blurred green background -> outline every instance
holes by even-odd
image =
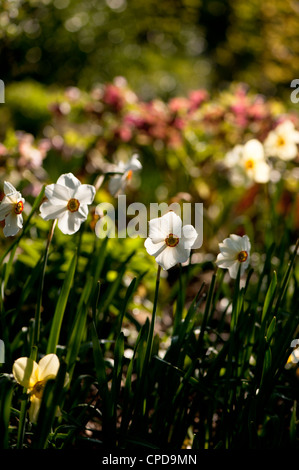
[[[76,86],[88,90],[96,83],[110,82],[115,76],[123,76],[143,100],[157,97],[168,98],[196,88],[221,89],[233,81],[243,81],[260,93],[288,98],[290,94],[290,82],[298,75],[299,63],[299,16],[299,2],[292,0],[170,0],[147,0],[143,2],[138,0],[2,0],[0,8],[1,76],[8,87],[11,82],[31,79],[47,85]]]

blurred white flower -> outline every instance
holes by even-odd
[[[4,197],[1,202],[0,207],[0,220],[5,220],[5,225],[3,229],[3,232],[6,238],[7,237],[16,235],[23,226],[23,220],[22,211],[23,213],[25,199],[22,197],[21,193],[16,190],[13,185],[5,181],[4,184]]]
[[[264,146],[265,150],[267,156],[277,157],[285,161],[288,161],[293,159],[297,156],[298,152],[297,144],[299,143],[299,132],[295,129],[294,124],[290,120],[286,120],[277,126],[274,130],[270,131],[264,142]]]
[[[133,174],[133,172],[141,169],[142,165],[137,154],[134,154],[131,158],[126,164],[121,161],[117,166],[114,173],[119,173],[112,177],[109,182],[109,191],[114,197],[118,193],[124,191],[127,185],[131,181]]]
[[[69,235],[78,231],[82,222],[86,220],[88,215],[88,205],[92,203],[95,195],[95,190],[94,186],[87,184],[83,184],[71,173],[61,175],[58,179],[57,183],[46,186],[45,190],[45,194],[48,200],[41,205],[40,210],[41,217],[45,220],[54,219],[58,219],[58,227],[63,233]]]
[[[192,225],[187,225],[183,226],[181,218],[172,211],[170,211],[161,217],[155,218],[149,221],[149,236],[145,241],[144,245],[148,253],[149,254],[155,257],[156,261],[164,270],[168,270],[176,264],[185,262],[190,255],[190,251],[196,240],[198,235],[195,229]]]
[[[219,245],[220,252],[217,257],[216,262],[217,266],[221,268],[228,269],[231,278],[235,279],[237,277],[239,266],[241,270],[239,275],[242,275],[249,265],[251,244],[247,235],[240,236],[232,234],[221,243]]]
[[[266,161],[263,145],[256,139],[251,139],[243,145],[236,145],[231,151],[226,154],[225,163],[232,171],[238,174],[233,174],[233,178],[241,184],[243,183],[244,178],[257,183],[267,183],[270,178],[270,166]]]

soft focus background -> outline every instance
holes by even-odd
[[[75,236],[64,236],[56,227],[47,262],[43,293],[38,290],[41,274],[41,264],[50,227],[35,211],[20,238],[5,238],[0,228],[1,285],[1,336],[7,346],[5,364],[1,365],[0,402],[0,428],[13,446],[17,441],[21,392],[12,396],[11,366],[18,357],[30,356],[37,298],[42,299],[40,355],[45,353],[58,298],[77,249],[79,253],[74,285],[69,296],[56,352],[62,358],[70,354],[76,368],[61,422],[68,428],[51,436],[53,447],[65,439],[66,446],[79,445],[99,445],[111,436],[96,413],[109,409],[99,398],[94,377],[101,383],[111,380],[121,396],[112,397],[115,436],[119,430],[122,409],[124,416],[120,434],[126,443],[131,415],[142,410],[142,434],[138,427],[132,431],[133,442],[148,445],[172,444],[176,448],[195,446],[203,448],[248,446],[248,435],[272,449],[290,441],[298,445],[298,373],[284,370],[292,337],[298,338],[298,267],[289,264],[299,232],[299,181],[298,154],[287,160],[270,155],[271,172],[267,184],[258,183],[244,174],[237,182],[234,167],[225,165],[227,152],[253,138],[262,142],[281,121],[290,120],[299,131],[299,103],[291,101],[291,82],[299,77],[299,2],[295,0],[4,0],[0,1],[0,79],[5,83],[5,103],[0,103],[0,201],[3,196],[3,181],[9,181],[25,197],[24,223],[44,185],[54,183],[62,173],[72,172],[83,183],[96,184],[98,189],[86,223]],[[203,246],[192,254],[190,262],[161,274],[153,360],[144,376],[149,377],[148,388],[139,379],[148,323],[152,315],[157,264],[145,251],[143,238],[110,239],[107,245],[95,236],[96,205],[104,201],[117,205],[117,200],[109,192],[109,175],[119,161],[128,161],[135,152],[139,154],[143,169],[134,173],[126,191],[128,203],[204,203]],[[220,242],[231,233],[248,235],[252,245],[247,289],[237,289],[226,271],[216,270],[215,262]],[[100,343],[106,360],[102,369],[93,359],[93,348]],[[99,309],[88,284],[99,282],[101,286]],[[95,315],[97,322],[96,341],[89,328]],[[39,433],[32,437],[29,429],[25,442],[29,447]],[[241,328],[234,338],[235,320]],[[140,392],[140,403],[135,398],[135,386]],[[47,439],[47,432],[40,437],[43,447]],[[270,356],[274,329],[273,363]],[[190,303],[199,292],[198,305]],[[272,312],[272,301],[277,293],[278,299]],[[127,296],[137,279],[131,298]],[[137,350],[137,371],[133,351]],[[124,371],[116,366],[124,361]]]
[[[96,83],[110,82],[115,76],[123,75],[143,100],[159,96],[163,98],[183,93],[194,88],[204,87],[210,90],[222,88],[232,81],[244,81],[260,93],[288,96],[288,87],[298,71],[298,2],[289,0],[262,1],[230,0],[169,0],[162,2],[151,0],[144,2],[120,0],[2,0],[1,5],[0,23],[1,47],[1,78],[8,84],[30,79],[52,87],[78,86],[88,91]]]

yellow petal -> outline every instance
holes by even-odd
[[[21,357],[14,362],[13,367],[13,374],[17,382],[25,388],[29,389],[33,387],[37,380],[37,376],[38,366],[36,362],[29,358],[25,357]]]
[[[29,410],[29,419],[31,423],[36,423],[37,421],[39,411],[41,403],[41,399],[38,398],[34,395],[32,395],[30,400],[31,402]]]
[[[50,379],[56,377],[60,366],[60,363],[58,357],[54,354],[48,354],[41,359],[38,364],[38,375],[39,381],[42,381]]]

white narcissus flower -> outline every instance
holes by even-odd
[[[23,213],[25,199],[22,197],[21,193],[16,190],[13,185],[5,181],[4,184],[4,197],[1,202],[0,207],[0,220],[5,220],[5,225],[3,229],[3,232],[6,238],[7,237],[16,235],[23,226],[23,220],[22,211]]]
[[[88,205],[93,202],[95,195],[95,190],[94,186],[87,184],[83,184],[71,173],[61,175],[58,179],[57,183],[46,186],[45,190],[45,194],[48,200],[40,206],[40,215],[45,220],[58,219],[58,228],[65,234],[70,235],[78,231],[82,223],[87,219],[88,213]]]
[[[226,155],[225,162],[227,166],[238,172],[240,177],[245,176],[249,180],[254,181],[257,183],[267,183],[270,178],[270,171],[271,169],[265,157],[264,149],[262,143],[256,139],[251,139],[243,145],[238,145]]]
[[[188,225],[182,226],[182,221],[180,217],[172,211],[170,211],[161,217],[155,218],[149,221],[149,236],[145,241],[144,245],[148,253],[149,254],[155,257],[156,261],[164,270],[168,270],[176,264],[185,262],[188,258],[192,247],[197,239],[198,235],[195,229],[192,225]]]
[[[14,362],[12,371],[15,379],[20,385],[27,389],[30,399],[29,418],[31,423],[36,423],[41,403],[43,393],[46,383],[50,379],[56,379],[60,365],[58,357],[54,354],[45,355],[38,363],[27,357],[21,357]],[[65,380],[68,380],[67,376]]]
[[[240,236],[232,234],[221,243],[219,245],[220,252],[217,257],[216,261],[217,267],[228,269],[230,275],[232,279],[236,279],[238,272],[240,267],[240,275],[243,275],[249,264],[250,258],[250,252],[251,246],[250,241],[247,235]]]
[[[141,169],[142,165],[137,154],[134,154],[128,162],[129,163],[120,162],[115,170],[115,173],[120,173],[110,178],[109,184],[109,191],[114,197],[118,193],[124,191],[127,185],[132,179],[133,172]]]
[[[295,129],[294,124],[290,120],[286,120],[279,124],[274,130],[270,131],[264,142],[265,151],[267,156],[277,157],[285,161],[293,160],[297,156],[298,152],[297,144],[299,143],[299,132]]]

